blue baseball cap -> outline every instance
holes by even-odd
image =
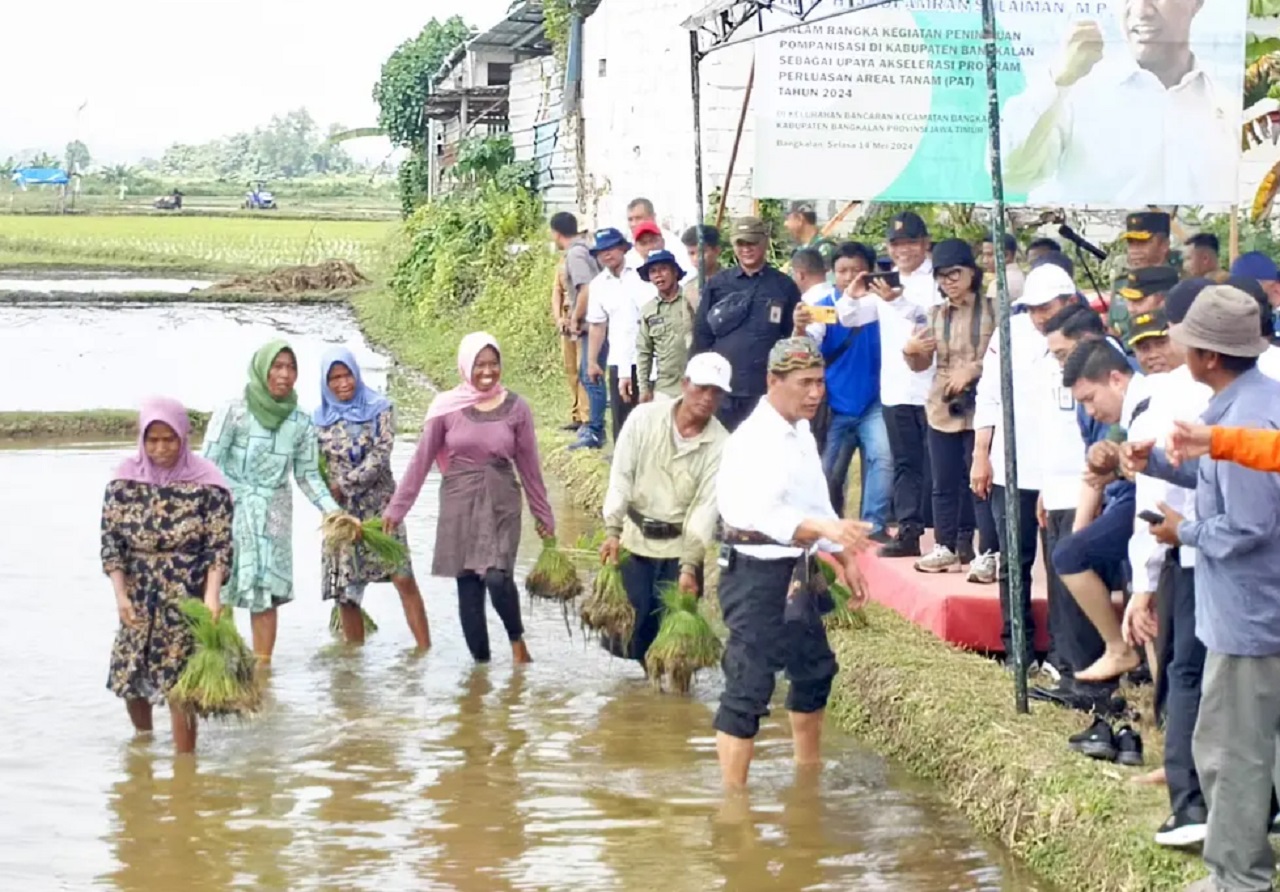
[[[590,254],[594,255],[602,251],[619,246],[630,249],[631,243],[621,231],[615,228],[605,228],[594,231],[594,242],[590,249]]]
[[[644,263],[638,268],[637,272],[642,280],[648,282],[650,278],[650,271],[652,267],[662,264],[668,264],[674,267],[677,281],[684,278],[685,271],[671,252],[665,249],[651,252]]]
[[[1272,259],[1261,252],[1256,251],[1243,254],[1231,265],[1230,272],[1231,276],[1238,276],[1250,278],[1262,281],[1273,281],[1280,280],[1280,270]]]

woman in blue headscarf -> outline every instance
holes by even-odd
[[[321,452],[327,464],[327,482],[332,495],[345,511],[363,521],[380,516],[397,488],[389,462],[396,432],[393,403],[364,383],[359,366],[350,350],[340,347],[329,350],[322,359],[321,404],[313,414]],[[323,560],[323,599],[339,601],[344,637],[350,643],[361,643],[365,639],[361,604],[367,584],[391,581],[399,593],[408,624],[420,650],[430,647],[430,634],[423,601],[407,557],[402,566],[389,566],[361,543],[332,554],[326,548]],[[400,525],[393,535],[407,546],[405,530]]]

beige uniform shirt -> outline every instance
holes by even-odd
[[[995,329],[995,317],[991,301],[983,297],[977,305],[972,295],[967,303],[959,305],[945,302],[931,310],[929,325],[937,343],[936,364],[937,373],[926,401],[926,417],[930,427],[941,432],[956,433],[972,429],[976,400],[970,399],[968,412],[960,416],[950,415],[948,404],[954,397],[945,397],[944,388],[950,374],[976,365],[977,372],[970,387],[974,393],[981,371],[983,358]]]
[[[683,295],[678,290],[673,299],[666,301],[659,298],[642,306],[638,339],[637,378],[646,389],[651,387],[657,393],[677,399],[681,394],[681,386],[693,335],[693,316]]]
[[[674,418],[679,401],[662,401],[636,406],[623,427],[614,450],[603,514],[607,536],[620,536],[622,547],[637,555],[659,559],[680,559],[682,569],[701,566],[708,546],[713,542],[717,515],[716,480],[727,431],[714,416],[700,435],[688,440],[679,439]],[[647,519],[683,526],[684,536],[668,540],[647,540],[628,515],[628,507]]]

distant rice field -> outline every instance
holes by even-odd
[[[0,265],[98,266],[103,267],[163,267],[223,271],[262,269],[285,265],[310,264],[331,258],[349,260],[364,271],[376,268],[396,224],[379,221],[315,220],[228,217],[98,216],[0,216]]]

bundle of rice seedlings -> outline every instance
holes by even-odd
[[[333,552],[362,541],[375,556],[391,567],[398,567],[406,562],[409,555],[407,547],[398,540],[384,532],[382,518],[377,517],[364,521],[343,512],[335,512],[325,516],[321,524],[325,546]]]
[[[580,610],[580,617],[583,628],[598,632],[602,637],[618,643],[623,651],[629,649],[636,623],[636,612],[627,595],[621,572],[621,566],[628,558],[626,551],[620,551],[617,562],[603,564],[596,577],[590,594],[584,601]]]
[[[560,550],[554,537],[547,537],[542,540],[543,547],[537,561],[525,581],[525,586],[530,596],[540,598],[565,602],[572,600],[582,593],[582,585],[576,566],[571,558]]]
[[[662,588],[663,615],[657,635],[645,658],[646,671],[654,685],[660,689],[665,681],[671,690],[682,694],[689,692],[694,674],[699,670],[713,667],[719,663],[723,648],[711,625],[699,610],[699,597],[683,592],[673,583]]]
[[[341,612],[339,604],[335,601],[334,605],[331,611],[329,625],[331,633],[338,637],[342,637],[343,633],[341,617]],[[366,636],[378,631],[378,626],[369,613],[361,606],[360,610],[364,625],[364,631]]]
[[[848,587],[839,581],[835,567],[827,560],[819,559],[817,563],[827,583],[829,593],[835,604],[835,609],[824,617],[824,622],[828,629],[855,629],[866,628],[869,624],[863,609],[851,609],[848,605],[853,593]]]
[[[256,663],[254,654],[246,645],[236,629],[232,611],[225,608],[216,619],[201,599],[187,598],[181,603],[180,608],[195,638],[196,648],[170,694],[172,700],[188,707],[201,717],[243,717],[254,714],[261,706],[261,691],[255,675]]]

